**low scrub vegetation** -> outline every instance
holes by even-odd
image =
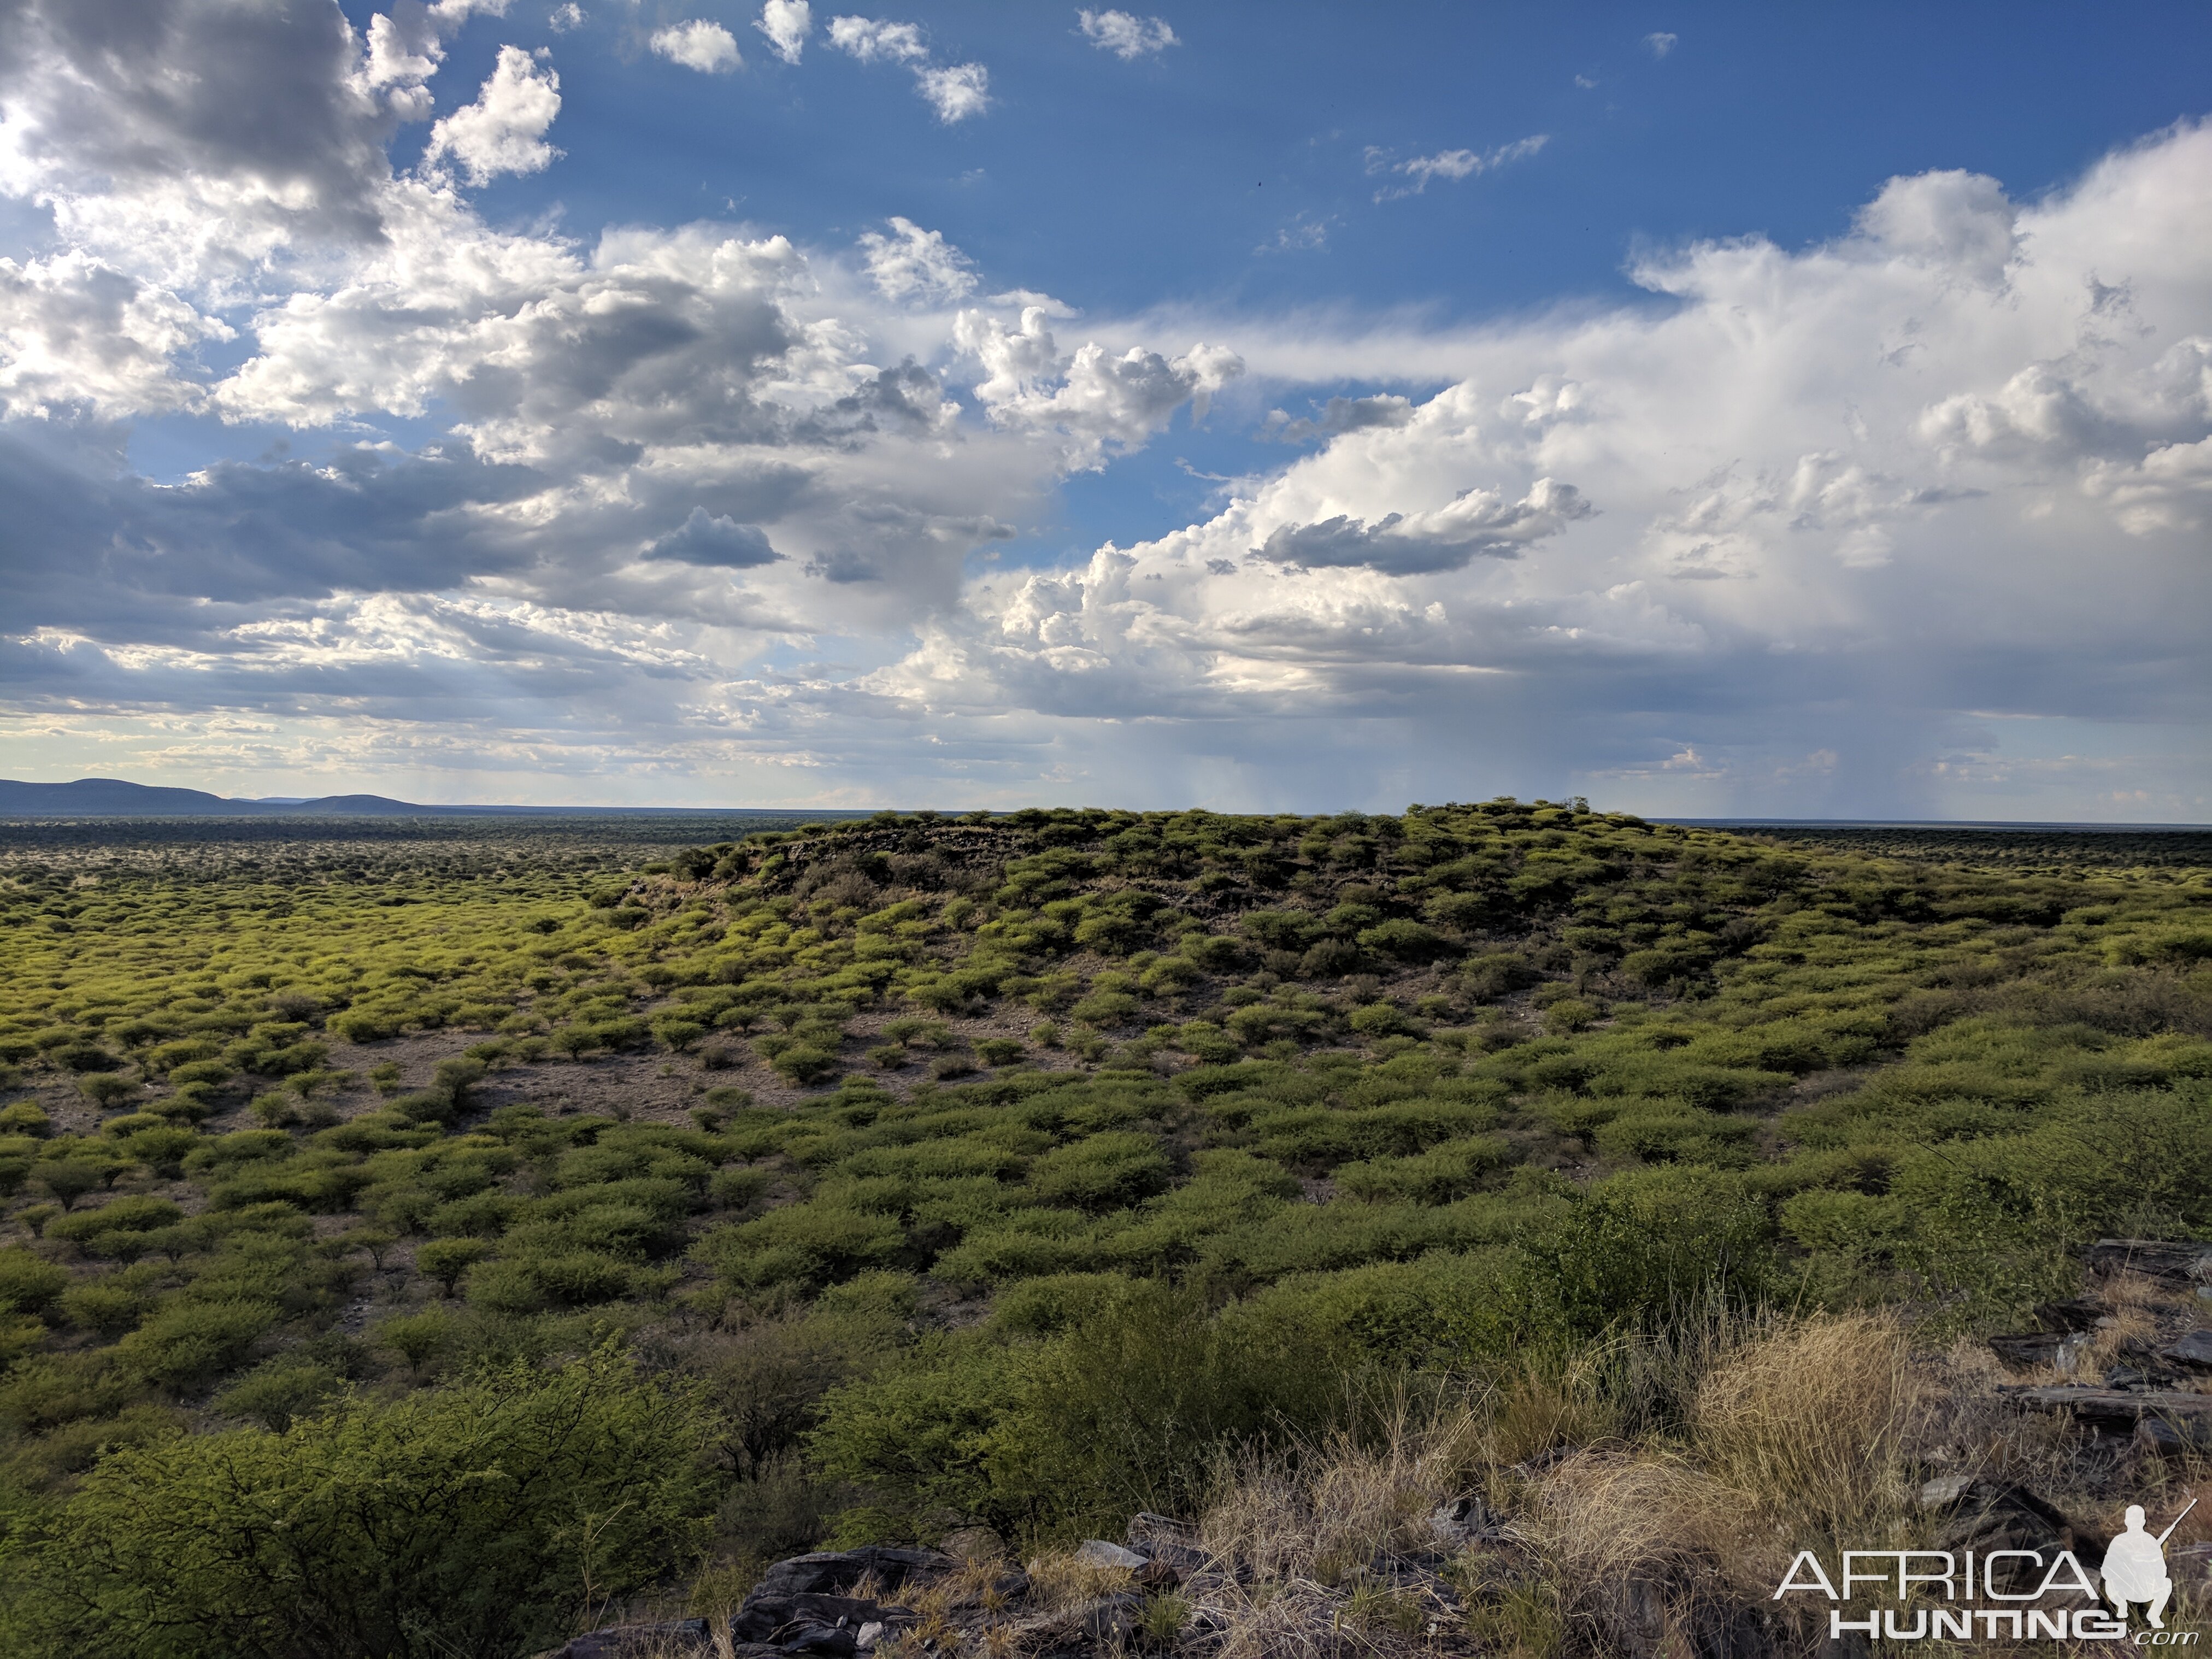
[[[1938,862],[1507,801],[1320,818],[1090,811],[860,818],[654,853],[526,836],[243,843],[216,858],[173,844],[27,843],[0,860],[0,1645],[28,1654],[520,1654],[672,1584],[714,1603],[769,1559],[828,1540],[933,1540],[982,1528],[1008,1551],[1045,1550],[1150,1511],[1196,1516],[1289,1584],[1315,1583],[1431,1492],[1476,1484],[1525,1515],[1534,1551],[1504,1645],[1599,1644],[1630,1613],[1602,1599],[1639,1572],[1689,1584],[1734,1535],[1826,1537],[1893,1514],[1914,1413],[1899,1333],[1936,1347],[2079,1290],[2079,1248],[2098,1236],[2212,1237],[2212,872],[2141,837],[2028,861],[1948,842]],[[1651,1569],[1577,1558],[1603,1517],[1710,1516],[1650,1538],[1624,1521],[1605,1535]],[[1299,1617],[1288,1591],[1236,1626],[1266,1652],[1265,1619]]]

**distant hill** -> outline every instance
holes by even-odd
[[[66,783],[33,783],[0,779],[0,815],[47,817],[167,817],[186,816],[258,817],[277,815],[411,815],[451,809],[427,808],[375,795],[348,795],[297,800],[260,800],[226,798],[190,788],[146,786],[117,779],[86,778]]]
[[[431,805],[360,793],[302,799],[230,799],[189,788],[146,786],[116,779],[88,778],[65,783],[34,783],[0,779],[0,817],[560,817],[607,814],[647,815],[791,817],[790,810],[621,807],[555,807],[525,805]],[[827,820],[867,817],[866,810],[806,810],[805,817]]]

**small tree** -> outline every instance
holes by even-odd
[[[445,1237],[430,1240],[416,1249],[416,1264],[420,1271],[438,1282],[446,1297],[456,1296],[460,1279],[489,1254],[489,1246],[480,1239],[464,1237]]]
[[[45,1160],[37,1166],[34,1181],[67,1211],[71,1208],[76,1200],[105,1185],[105,1172],[96,1164],[84,1159],[63,1158]]]

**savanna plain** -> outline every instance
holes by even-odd
[[[138,1659],[506,1659],[627,1626],[592,1652],[1021,1653],[1717,1655],[1811,1651],[1829,1640],[1827,1601],[1771,1598],[1795,1553],[2008,1541],[2099,1552],[2131,1502],[2172,1520],[2212,1456],[2212,835],[1698,828],[1503,799],[1329,817],[1075,810],[725,823],[657,818],[19,822],[0,840],[0,1652]],[[806,1551],[842,1551],[843,1614],[763,1598]],[[2197,1620],[2212,1516],[2201,1506],[2169,1538],[2177,1629]]]

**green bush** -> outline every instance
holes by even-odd
[[[116,1071],[125,1063],[121,1059],[97,1043],[73,1040],[47,1052],[48,1062],[73,1073],[89,1073]]]
[[[1310,1432],[1328,1422],[1344,1399],[1339,1382],[1264,1339],[1269,1334],[1208,1318],[1203,1299],[1162,1285],[1127,1282],[1060,1333],[1039,1345],[1004,1347],[970,1339],[926,1342],[911,1360],[831,1394],[812,1447],[828,1474],[865,1486],[872,1498],[875,1527],[910,1535],[933,1513],[978,1520],[1016,1540],[1071,1540],[1139,1510],[1187,1513],[1197,1504],[1221,1443]]]
[[[1652,1323],[1705,1297],[1755,1301],[1775,1276],[1771,1223],[1766,1210],[1739,1176],[1705,1170],[1665,1170],[1625,1174],[1600,1185],[1529,1242],[1538,1292],[1565,1329],[1585,1337],[1616,1327]]]
[[[1172,1165],[1151,1138],[1135,1133],[1113,1132],[1097,1135],[1051,1151],[1032,1162],[1029,1187],[1039,1201],[1098,1212],[1118,1208],[1165,1188],[1172,1179]]]
[[[77,1083],[78,1092],[89,1103],[103,1109],[111,1109],[137,1097],[142,1087],[138,1083],[112,1073],[91,1073],[79,1078]]]
[[[1479,1189],[1487,1176],[1505,1168],[1510,1161],[1510,1147],[1492,1136],[1445,1142],[1424,1153],[1346,1164],[1337,1168],[1334,1176],[1339,1191],[1351,1197],[1380,1200],[1407,1200],[1431,1205],[1452,1202]]]
[[[1401,1009],[1387,1002],[1376,1002],[1353,1009],[1346,1020],[1354,1031],[1371,1039],[1416,1030]]]
[[[60,1296],[60,1310],[70,1322],[112,1341],[137,1327],[149,1309],[149,1297],[112,1275],[106,1279],[77,1281]]]
[[[787,1283],[822,1286],[892,1262],[905,1244],[904,1230],[891,1218],[847,1209],[811,1205],[781,1207],[754,1220],[710,1231],[701,1239],[696,1254],[721,1276],[738,1285],[757,1287]]]
[[[64,1211],[72,1208],[76,1200],[105,1186],[109,1171],[101,1165],[86,1159],[69,1158],[46,1158],[33,1166],[32,1179],[61,1205]]]
[[[479,1239],[466,1237],[437,1237],[426,1242],[416,1251],[416,1265],[419,1271],[437,1282],[447,1297],[456,1295],[459,1280],[489,1253],[489,1247]]]
[[[822,1082],[839,1072],[841,1062],[834,1049],[802,1043],[780,1050],[769,1063],[778,1074],[798,1085],[807,1087]]]
[[[0,1248],[0,1309],[41,1316],[51,1308],[70,1279],[66,1270],[27,1249],[18,1247]]]
[[[179,1207],[167,1199],[142,1195],[130,1195],[112,1200],[95,1209],[76,1211],[49,1224],[46,1237],[76,1243],[91,1255],[117,1255],[132,1253],[131,1238],[154,1229],[173,1226],[184,1218]]]
[[[564,1308],[578,1308],[623,1298],[647,1282],[636,1264],[623,1256],[586,1249],[556,1249],[507,1254],[469,1270],[469,1302],[495,1313],[524,1315]]]
[[[663,1016],[652,1020],[651,1026],[655,1039],[672,1051],[684,1052],[706,1035],[707,1027],[696,1021],[676,1016]]]
[[[46,1111],[33,1101],[20,1101],[0,1108],[0,1136],[21,1135],[42,1139],[52,1133],[51,1119]]]
[[[130,1371],[154,1386],[178,1394],[196,1389],[240,1363],[257,1340],[282,1321],[283,1310],[271,1301],[190,1301],[178,1302],[156,1312],[117,1345],[117,1357]]]
[[[1488,952],[1468,958],[1461,973],[1461,981],[1468,994],[1479,1001],[1491,1001],[1535,983],[1539,976],[1522,953],[1510,951]]]
[[[304,1354],[283,1354],[253,1369],[214,1397],[215,1408],[226,1416],[252,1419],[273,1434],[284,1435],[295,1420],[323,1407],[347,1385],[341,1371]]]
[[[714,1501],[705,1457],[714,1419],[696,1390],[646,1378],[623,1355],[605,1350],[554,1371],[519,1365],[388,1403],[341,1396],[326,1413],[295,1420],[282,1434],[254,1431],[173,1437],[118,1449],[93,1469],[52,1520],[19,1543],[4,1628],[11,1651],[35,1659],[101,1650],[153,1659],[313,1654],[319,1659],[488,1659],[556,1644],[591,1597],[622,1597],[696,1558]]]
[[[1400,961],[1415,963],[1427,963],[1457,954],[1459,947],[1437,931],[1409,920],[1395,919],[1360,930],[1355,937],[1361,950]]]

